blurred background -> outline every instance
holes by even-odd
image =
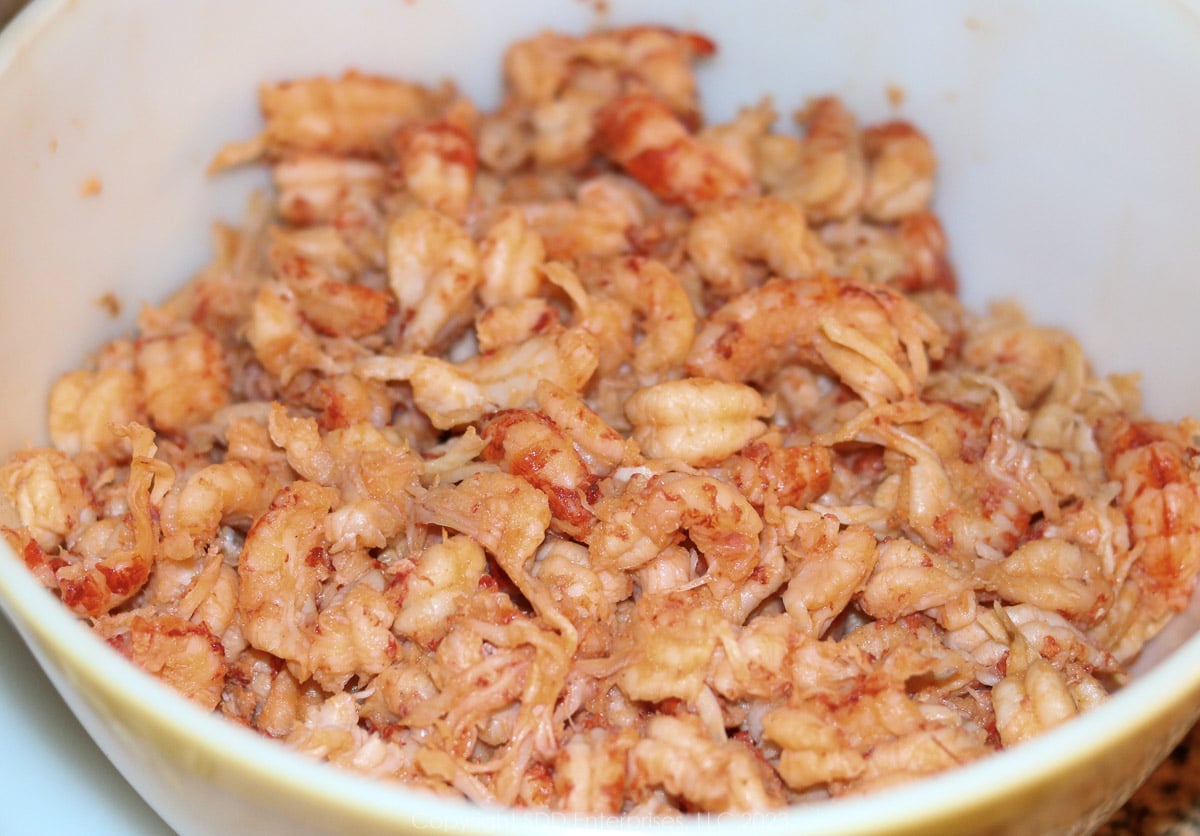
[[[25,3],[25,0],[0,0],[0,26],[7,22]]]

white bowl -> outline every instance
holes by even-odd
[[[810,95],[835,91],[867,121],[892,113],[888,89],[904,91],[900,111],[932,136],[941,160],[938,209],[946,225],[966,302],[975,307],[994,297],[1018,298],[1036,319],[1074,330],[1101,371],[1143,371],[1147,410],[1165,419],[1200,413],[1200,390],[1191,371],[1200,343],[1193,319],[1200,306],[1200,249],[1193,238],[1200,186],[1194,155],[1200,131],[1200,20],[1194,3],[988,2],[723,2],[606,0],[599,22],[663,21],[712,34],[720,52],[700,73],[706,111],[717,120],[766,92],[786,111]],[[0,311],[0,347],[8,361],[0,381],[0,453],[43,440],[44,400],[51,380],[104,340],[129,329],[139,301],[158,301],[208,259],[211,220],[239,221],[247,192],[263,181],[251,171],[209,179],[204,167],[223,142],[252,135],[258,127],[254,90],[257,81],[356,68],[430,81],[451,75],[476,100],[495,101],[503,45],[547,25],[578,31],[598,21],[596,7],[574,0],[505,1],[295,0],[39,0],[0,35]],[[645,824],[486,811],[413,794],[318,765],[194,707],[125,662],[83,627],[4,549],[0,556],[0,603],[72,710],[119,770],[175,831],[192,833],[495,832],[529,835]],[[1200,611],[1194,606],[1148,649],[1134,681],[1106,704],[1033,742],[950,773],[866,797],[800,807],[752,822],[762,836],[787,833],[1085,832],[1117,808],[1200,715]],[[699,819],[656,827],[683,833],[734,830],[728,821]],[[105,293],[123,302],[115,320],[96,301]]]

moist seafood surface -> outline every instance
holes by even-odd
[[[1071,335],[1029,322],[1011,303],[973,312],[959,304],[949,246],[932,206],[937,160],[931,140],[903,119],[865,126],[832,95],[801,102],[751,101],[726,124],[706,121],[692,69],[717,49],[705,35],[642,25],[576,36],[546,31],[507,49],[502,102],[486,111],[453,89],[358,73],[262,84],[262,133],[221,149],[212,166],[268,165],[274,184],[241,228],[217,227],[214,261],[164,304],[142,308],[134,335],[108,343],[51,388],[48,447],[17,451],[0,468],[1,531],[32,573],[118,651],[204,707],[336,766],[483,803],[606,814],[757,811],[888,786],[956,766],[1026,740],[1104,700],[1145,643],[1189,600],[1200,565],[1200,422],[1162,423],[1142,415],[1134,377],[1094,375]]]

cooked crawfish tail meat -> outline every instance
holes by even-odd
[[[253,164],[267,169],[271,192],[252,202],[244,228],[216,227],[214,260],[166,302],[140,310],[133,333],[107,343],[50,386],[47,445],[13,452],[0,467],[0,533],[28,570],[114,649],[194,702],[315,759],[414,789],[489,804],[598,815],[746,814],[897,785],[1015,746],[1103,702],[1148,641],[1190,600],[1200,568],[1200,421],[1165,422],[1141,413],[1134,377],[1095,375],[1071,334],[1029,322],[1012,302],[973,312],[958,299],[952,245],[936,212],[937,142],[901,116],[865,124],[835,95],[816,89],[806,101],[752,100],[724,121],[708,120],[694,70],[720,47],[703,34],[647,24],[585,33],[539,32],[505,51],[500,102],[488,110],[453,87],[347,71],[339,76],[265,80],[258,90],[263,130],[217,152],[212,171]]]

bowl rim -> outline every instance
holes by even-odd
[[[81,672],[83,681],[98,683],[153,722],[171,728],[212,761],[227,761],[242,773],[336,808],[390,822],[451,822],[458,831],[484,831],[521,836],[561,834],[564,820],[584,831],[637,831],[641,822],[613,815],[578,815],[481,807],[462,800],[439,797],[321,763],[220,716],[201,709],[115,652],[36,579],[4,539],[0,537],[0,608],[48,671],[50,665],[37,645],[49,648],[66,669]],[[1099,705],[1028,742],[945,772],[863,795],[790,806],[782,811],[749,816],[762,836],[812,832],[865,833],[959,817],[998,797],[1014,797],[1096,756],[1118,739],[1130,738],[1176,711],[1181,695],[1200,691],[1200,635],[1198,631]],[[32,0],[0,30],[0,76],[4,75],[23,53],[76,0]],[[725,815],[653,820],[653,830],[704,830],[748,818]],[[1190,0],[1184,5],[1200,14],[1200,3]]]

